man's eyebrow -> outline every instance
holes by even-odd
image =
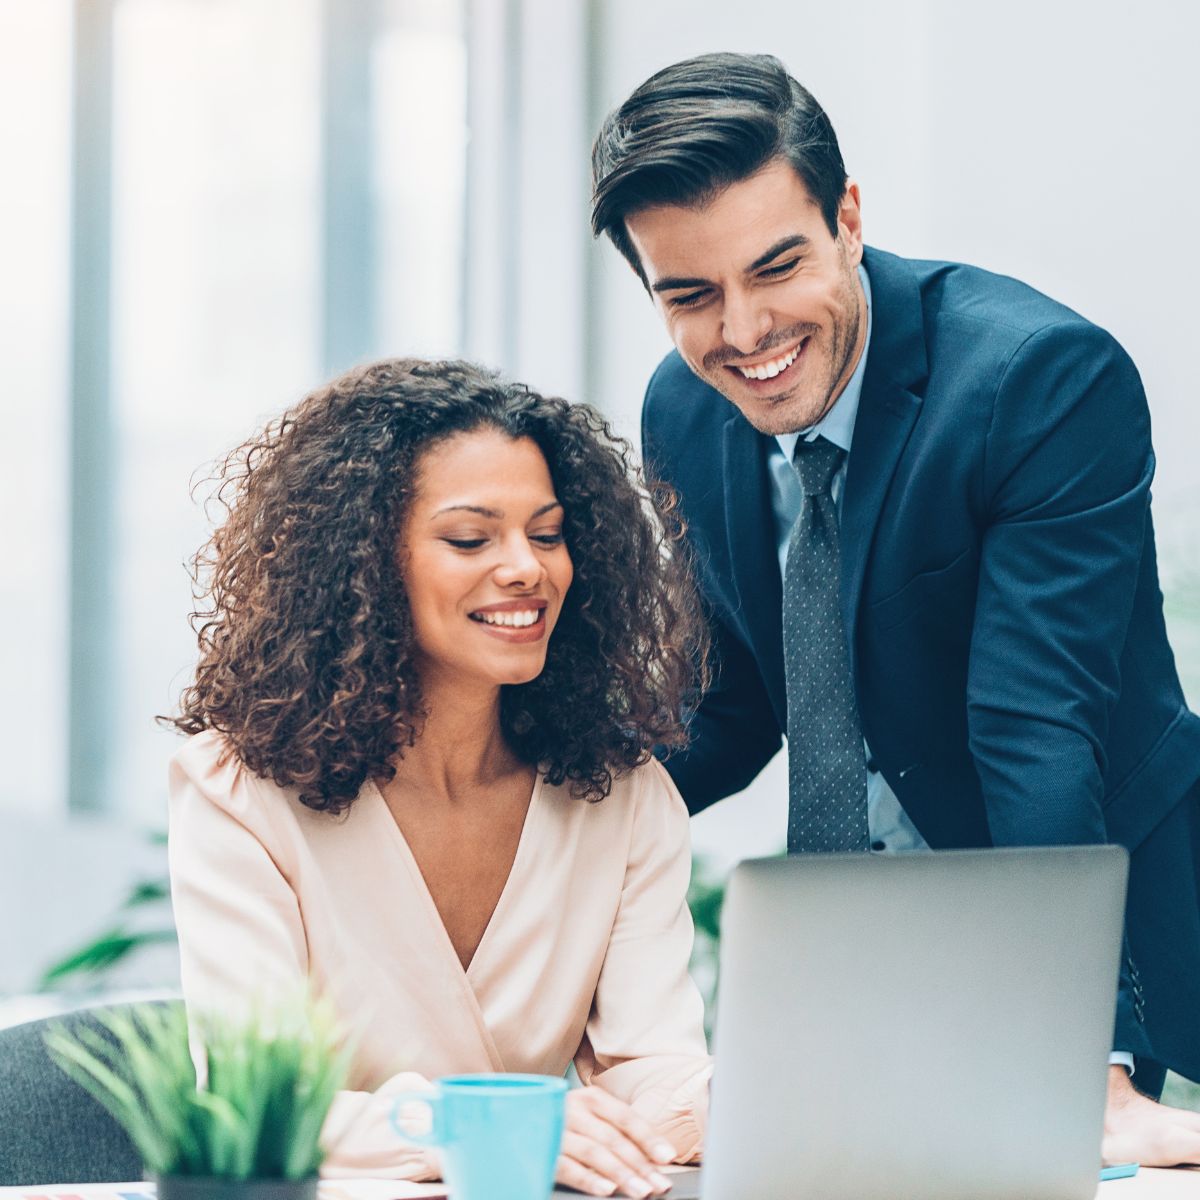
[[[746,268],[746,273],[750,273],[761,268],[788,250],[806,248],[810,243],[810,238],[801,234],[796,234],[780,239]],[[711,286],[711,281],[700,277],[669,276],[655,281],[651,286],[651,291],[657,293],[685,289],[696,289]]]
[[[784,238],[777,242],[761,255],[747,268],[747,272],[752,272],[766,265],[774,259],[789,250],[807,247],[810,243],[810,239],[804,235],[796,234]]]
[[[701,278],[669,276],[655,281],[651,286],[651,291],[658,293],[672,290],[701,288],[711,286],[711,281]]]
[[[447,513],[463,511],[473,513],[491,519],[501,519],[504,514],[499,510],[481,506],[462,504],[448,506],[439,510],[430,519],[432,520]],[[562,508],[561,502],[555,500],[537,509],[532,515],[531,519],[535,519],[557,508]]]

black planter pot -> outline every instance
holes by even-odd
[[[318,1178],[314,1176],[295,1180],[271,1179],[256,1179],[240,1180],[217,1177],[176,1175],[159,1177],[155,1179],[158,1200],[318,1200]]]

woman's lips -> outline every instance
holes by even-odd
[[[471,621],[489,635],[511,643],[526,643],[543,639],[546,629],[546,606],[544,601],[535,605],[486,609],[468,614]]]

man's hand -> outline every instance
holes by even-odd
[[[557,1182],[593,1195],[610,1196],[617,1192],[641,1200],[652,1195],[661,1195],[669,1189],[670,1181],[658,1171],[657,1166],[671,1161],[675,1150],[626,1104],[597,1087],[584,1087],[567,1092],[563,1141],[556,1173]]]
[[[1200,1114],[1162,1105],[1136,1091],[1124,1066],[1109,1066],[1102,1158],[1105,1165],[1134,1161],[1146,1166],[1167,1167],[1200,1163]]]

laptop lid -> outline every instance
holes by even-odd
[[[732,874],[723,914],[711,1114],[701,1190],[704,1200],[792,1200],[802,1193],[827,1200],[940,1199],[1090,1200],[1096,1193],[1108,1057],[1113,1032],[1128,856],[1120,846],[937,852],[906,855],[816,855],[746,861]]]

